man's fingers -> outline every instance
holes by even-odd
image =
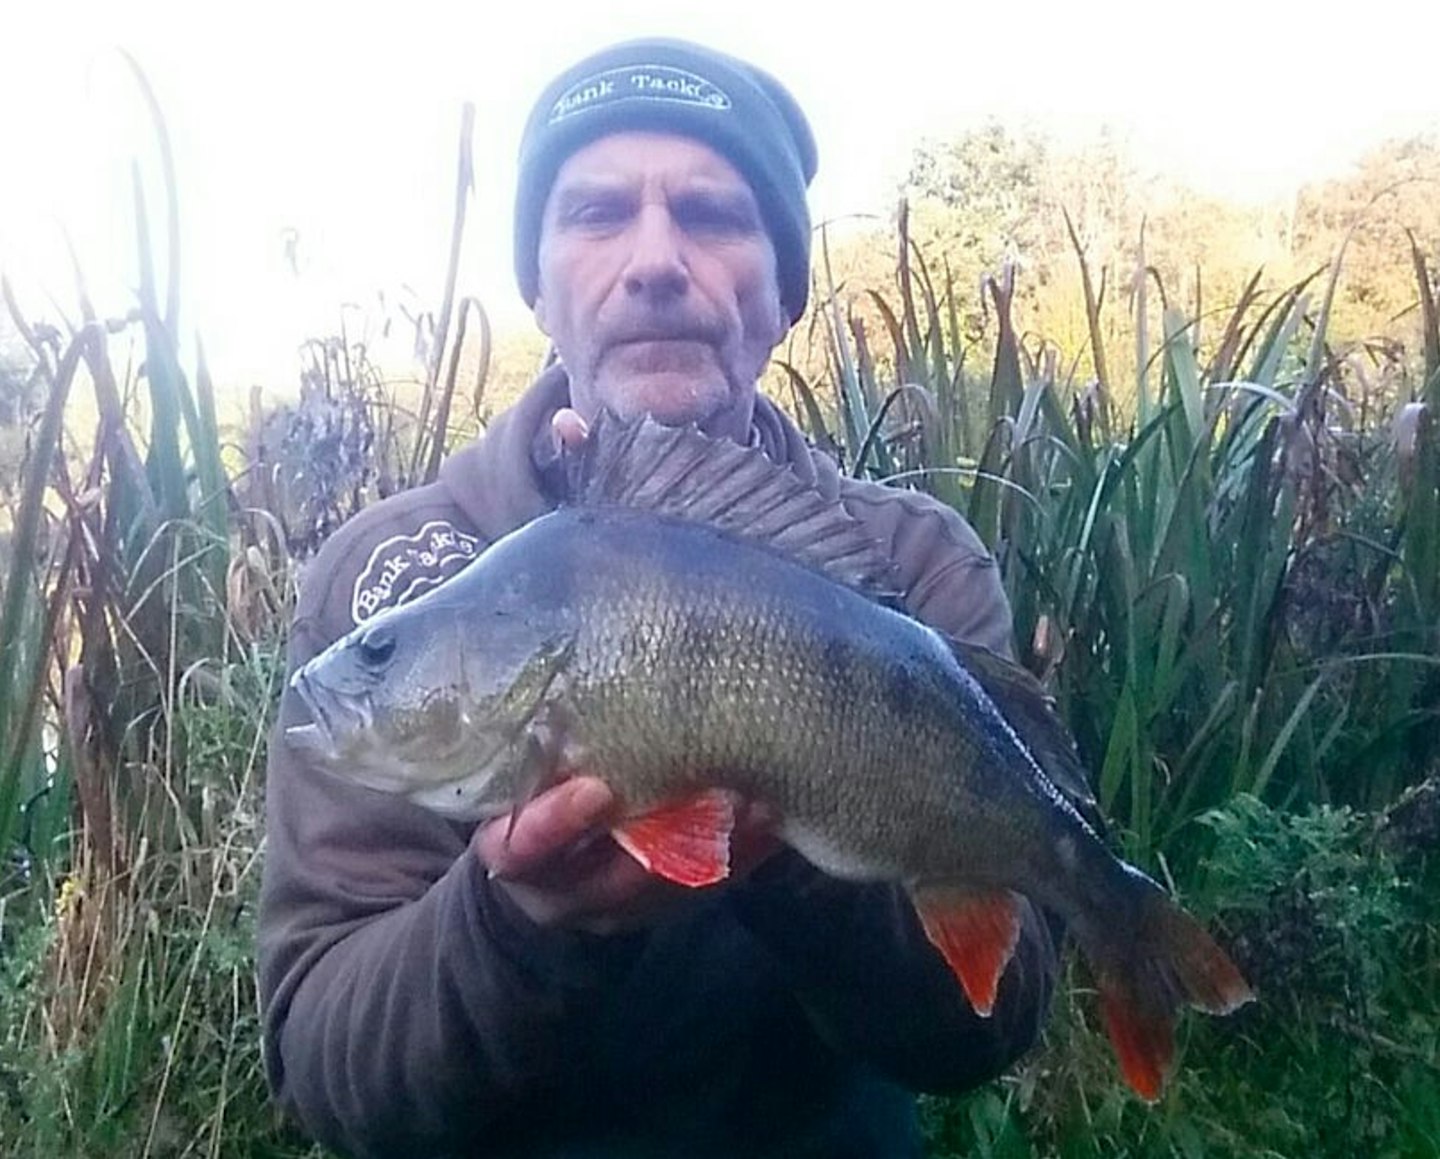
[[[624,916],[628,908],[637,899],[665,889],[668,884],[656,879],[626,853],[607,839],[600,842],[606,855],[590,868],[588,873],[574,881],[564,891],[574,913],[597,916],[606,915],[618,918]]]
[[[542,793],[526,805],[513,822],[509,817],[500,818],[485,825],[476,840],[477,852],[492,873],[498,876],[522,876],[554,858],[593,830],[614,806],[615,798],[609,787],[596,778],[580,776],[570,779]]]
[[[617,797],[603,782],[593,777],[575,776],[541,793],[514,818],[501,817],[480,828],[473,847],[490,874],[537,925],[566,925],[602,934],[652,922],[695,893],[651,874],[610,839],[608,829],[616,814]],[[738,809],[731,847],[731,878],[740,879],[780,846],[775,833],[780,821],[772,808],[750,800]]]
[[[751,800],[742,804],[731,839],[731,877],[742,878],[783,846],[777,834],[781,821],[778,811],[763,802]]]
[[[585,419],[575,410],[567,407],[559,409],[551,418],[551,429],[559,451],[576,450],[588,436],[589,428]]]
[[[638,863],[603,837],[587,850],[595,858],[584,866],[561,859],[522,879],[499,879],[495,881],[531,920],[542,926],[564,925],[601,935],[642,924],[658,915],[661,908],[674,902],[674,895],[684,891],[647,873]]]

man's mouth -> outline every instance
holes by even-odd
[[[623,333],[615,336],[607,343],[607,347],[615,347],[656,343],[710,343],[710,335],[700,329],[665,329],[643,330]]]
[[[604,352],[607,359],[613,357],[631,371],[647,371],[682,370],[696,366],[700,361],[708,361],[712,348],[707,339],[694,335],[665,334],[656,336],[634,337],[609,344]]]

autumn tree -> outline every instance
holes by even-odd
[[[1440,137],[1423,136],[1387,142],[1365,154],[1347,174],[1301,187],[1295,205],[1295,247],[1312,263],[1332,258],[1347,235],[1353,230],[1345,257],[1336,310],[1336,332],[1357,338],[1387,334],[1398,326],[1408,334],[1414,327],[1417,290],[1407,229],[1433,264],[1440,251]]]
[[[1432,137],[1393,142],[1370,152],[1346,175],[1301,186],[1288,196],[1256,201],[1229,200],[1141,171],[1118,139],[1106,133],[1078,146],[1064,146],[1032,130],[1012,130],[994,121],[946,140],[927,140],[914,148],[907,171],[895,186],[895,205],[906,205],[911,262],[924,267],[938,296],[950,291],[953,307],[971,373],[985,375],[994,328],[987,323],[981,279],[1012,262],[1018,269],[1013,318],[1029,344],[1055,350],[1060,377],[1082,386],[1097,373],[1081,275],[1081,253],[1102,306],[1100,332],[1110,384],[1122,409],[1137,380],[1137,288],[1143,279],[1152,359],[1162,335],[1161,306],[1175,306],[1194,323],[1186,332],[1203,360],[1213,353],[1229,314],[1258,270],[1261,295],[1276,296],[1330,262],[1353,227],[1334,313],[1327,332],[1338,350],[1375,335],[1413,352],[1420,349],[1414,272],[1407,227],[1434,269],[1440,264],[1440,147]],[[888,222],[822,229],[816,248],[816,312],[792,337],[783,359],[817,382],[834,358],[829,290],[835,289],[841,324],[888,382],[900,376],[899,361],[878,298],[900,313],[898,209]],[[1309,308],[1317,309],[1324,281],[1313,288]]]

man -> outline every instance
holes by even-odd
[[[991,1019],[976,1017],[898,888],[832,881],[772,840],[760,805],[742,819],[731,882],[691,892],[652,879],[602,833],[617,803],[603,783],[579,773],[539,796],[516,822],[461,827],[402,799],[360,788],[309,765],[284,737],[305,711],[286,693],[269,760],[267,863],[259,939],[267,1068],[278,1098],[316,1137],[355,1155],[884,1157],[920,1154],[911,1089],[962,1090],[997,1074],[1035,1040],[1056,968],[1049,930],[1031,911]],[[755,388],[766,359],[806,306],[810,228],[804,193],[817,165],[814,142],[795,100],[767,73],[696,45],[651,39],[612,47],[566,71],[541,97],[524,132],[516,213],[516,267],[521,290],[561,358],[483,438],[449,458],[438,482],[366,509],[332,538],[310,570],[297,610],[288,657],[292,670],[363,619],[443,582],[495,539],[555,506],[557,459],[603,405],[755,444],[846,506],[891,550],[909,611],[943,630],[1008,653],[1009,616],[994,564],[956,514],[921,495],[845,480]]]

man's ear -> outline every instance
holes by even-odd
[[[547,310],[546,301],[543,295],[538,293],[531,309],[534,319],[540,331],[550,337],[550,331],[547,320]]]
[[[772,344],[772,350],[780,344],[793,326],[788,310],[782,301],[778,289],[773,299],[774,319],[774,340]]]

